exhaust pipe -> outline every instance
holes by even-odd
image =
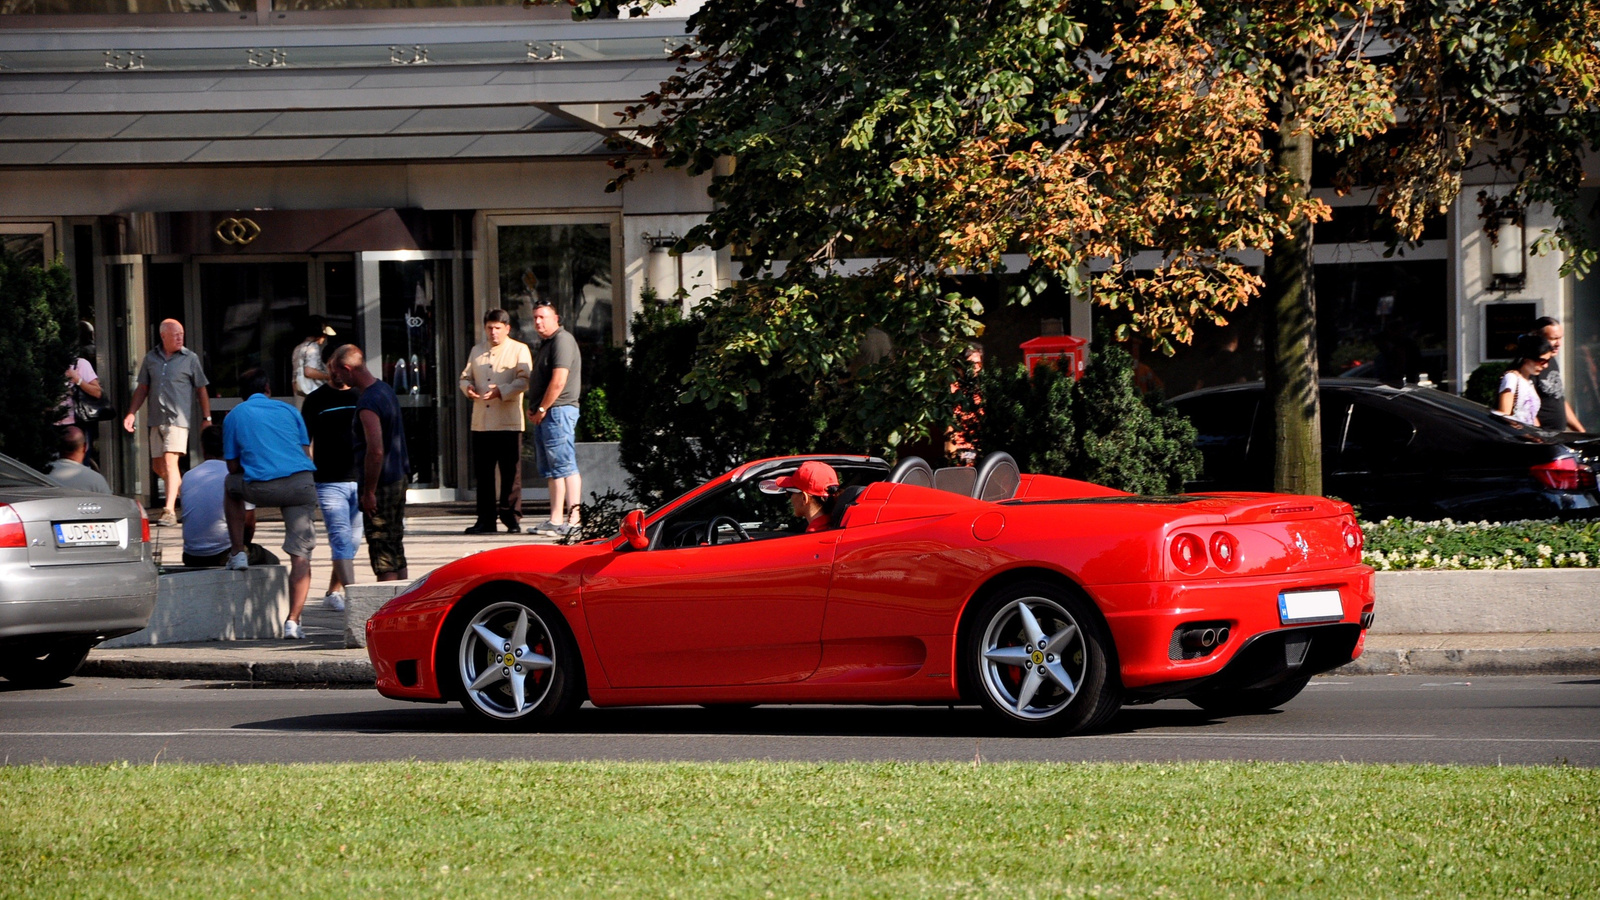
[[[1213,625],[1187,628],[1180,631],[1178,637],[1180,646],[1187,651],[1204,655],[1228,641],[1231,632],[1227,625]]]

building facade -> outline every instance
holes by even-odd
[[[691,7],[640,19],[572,22],[567,7],[442,0],[0,0],[0,243],[40,260],[60,257],[73,273],[88,345],[113,403],[125,409],[137,364],[166,317],[181,319],[213,382],[219,411],[237,404],[237,374],[264,365],[286,397],[289,356],[306,316],[320,315],[367,350],[371,368],[403,396],[416,470],[414,501],[465,498],[467,412],[454,380],[486,308],[508,308],[518,336],[531,341],[531,306],[551,299],[584,350],[586,387],[604,380],[646,288],[695,300],[729,281],[728,257],[704,251],[673,258],[663,250],[710,211],[706,180],[654,167],[612,190],[613,161],[639,148],[618,115],[672,73]],[[1429,381],[1459,392],[1478,364],[1504,358],[1507,340],[1545,314],[1568,325],[1561,361],[1573,403],[1586,423],[1600,428],[1600,278],[1563,277],[1559,258],[1526,252],[1552,220],[1546,210],[1525,211],[1516,237],[1523,267],[1519,279],[1496,276],[1496,251],[1476,196],[1495,185],[1469,185],[1451,209],[1428,224],[1422,241],[1391,254],[1371,196],[1318,191],[1334,208],[1334,220],[1316,227],[1319,342],[1324,376],[1351,373]],[[1171,358],[1145,354],[1169,394],[1259,374],[1261,312],[1245,308]],[[1104,312],[1062,300],[1041,309],[990,304],[987,342],[992,361],[1007,363],[1021,339],[1064,331],[1088,338]],[[102,465],[118,490],[139,494],[150,488],[142,435],[122,436],[102,424]],[[1600,220],[1600,188],[1585,189],[1585,206]]]
[[[611,191],[612,162],[633,147],[617,113],[657,86],[675,67],[670,55],[686,38],[683,17],[572,23],[567,7],[406,5],[360,0],[346,4],[264,0],[237,10],[232,0],[142,2],[138,0],[25,0],[0,14],[0,241],[36,259],[61,258],[74,276],[87,343],[113,403],[125,410],[138,361],[158,340],[157,325],[169,316],[185,323],[188,345],[201,355],[222,412],[236,405],[238,373],[263,365],[279,396],[290,396],[289,356],[309,315],[325,316],[339,333],[329,345],[355,340],[367,350],[370,367],[402,395],[414,463],[413,500],[454,500],[467,484],[467,410],[455,382],[486,308],[510,310],[516,336],[532,341],[532,304],[551,299],[584,350],[586,387],[603,381],[647,282],[660,295],[702,296],[726,280],[726,262],[707,252],[668,258],[664,247],[709,211],[705,180],[653,169]],[[102,466],[120,491],[139,494],[150,488],[142,435],[119,436],[103,423]]]

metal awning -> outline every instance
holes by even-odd
[[[616,152],[607,142],[630,139],[616,114],[659,86],[678,66],[670,54],[687,40],[682,19],[568,23],[308,27],[220,29],[0,31],[0,166],[27,167],[388,161],[605,156]]]

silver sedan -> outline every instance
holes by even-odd
[[[17,461],[0,454],[0,675],[21,687],[53,684],[72,675],[97,643],[146,627],[157,595],[157,576],[146,514],[137,500],[65,488]]]

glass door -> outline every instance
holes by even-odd
[[[441,336],[451,334],[454,262],[449,254],[399,251],[359,253],[361,311],[359,326],[371,372],[394,388],[400,402],[412,468],[410,490],[439,490],[454,473],[443,452],[449,446],[447,409],[453,406],[455,371],[448,371],[453,354],[440,348]],[[411,499],[444,499],[439,495]]]
[[[245,398],[239,398],[239,375],[255,367],[264,368],[270,376],[273,396],[284,400],[294,397],[290,377],[291,357],[310,310],[310,268],[306,260],[258,262],[199,262],[198,283],[202,323],[199,348],[213,395],[235,401],[219,405],[229,408]]]
[[[487,218],[491,257],[489,305],[504,308],[511,316],[512,336],[528,344],[537,353],[540,340],[532,324],[534,305],[548,302],[555,307],[563,327],[575,337],[581,356],[581,392],[605,383],[613,365],[620,366],[622,338],[626,326],[619,290],[621,239],[619,218],[610,212],[560,215],[494,215]],[[545,481],[535,469],[533,441],[524,441],[523,480],[525,495],[545,497]],[[536,405],[538,399],[530,396],[529,406]]]

